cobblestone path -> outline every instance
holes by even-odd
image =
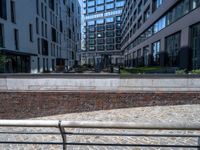
[[[170,122],[174,123],[181,122],[196,122],[200,123],[200,105],[182,105],[180,106],[166,106],[148,107],[127,109],[123,109],[103,111],[90,112],[86,113],[70,114],[65,114],[56,116],[52,116],[40,118],[32,118],[35,119],[51,119],[73,121],[103,121],[136,122],[140,123],[145,122],[151,123],[152,122]],[[182,145],[186,144],[197,145],[198,141],[198,138],[176,138],[172,137],[168,138],[144,137],[115,137],[93,136],[73,136],[69,135],[71,136],[67,136],[67,142],[78,142],[111,143],[134,144],[171,144],[169,145],[177,144]],[[200,135],[200,131],[150,131],[120,130],[114,130],[74,129],[66,129],[66,132],[77,132],[82,133],[86,132],[105,133],[131,133],[160,134],[191,134]],[[47,142],[61,142],[62,140],[61,135],[18,135],[0,134],[0,140],[22,141]],[[170,150],[174,148],[160,148],[120,147],[111,147],[79,146],[67,146],[67,150],[155,150],[153,149]],[[0,145],[0,150],[62,150],[62,146],[56,145],[52,146],[44,145]],[[0,132],[7,131],[12,131],[35,132],[59,132],[59,129],[39,128],[35,129],[31,128],[0,128]]]

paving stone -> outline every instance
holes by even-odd
[[[57,119],[71,121],[117,121],[122,122],[155,123],[165,123],[169,122],[173,123],[182,122],[200,123],[200,105],[179,105],[175,106],[162,106],[146,107],[123,109],[111,110],[90,112],[84,113],[66,114],[54,116],[45,117],[37,118],[30,118],[33,119]],[[183,144],[192,145],[197,145],[199,139],[195,138],[180,138],[172,137],[168,138],[144,137],[127,137],[85,136],[73,136],[69,135],[71,136],[67,136],[67,142],[78,142],[85,143],[83,142],[93,143],[109,143],[132,144],[168,144],[172,145],[174,144],[185,145]],[[161,131],[133,130],[118,130],[86,129],[66,129],[66,132],[87,133],[87,132],[102,133],[129,133],[136,134],[140,133],[151,134],[191,134],[200,135],[200,131],[167,131],[159,130]],[[52,142],[61,142],[62,140],[61,135],[18,135],[0,134],[0,141],[7,140],[13,141]],[[158,148],[124,147],[108,147],[86,146],[67,146],[67,150],[181,150],[182,148]],[[58,150],[62,149],[62,145],[0,145],[0,150]],[[58,128],[0,128],[0,132],[7,131],[39,132],[59,132]]]

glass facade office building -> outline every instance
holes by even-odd
[[[175,67],[185,69],[195,69],[200,68],[200,4],[200,0],[176,0],[172,1],[166,0],[127,0],[122,15],[122,48],[124,55],[125,60],[124,62],[126,67],[151,66],[156,66]]]
[[[109,57],[110,61],[112,61],[112,64],[117,64],[121,62],[121,58],[123,55],[121,52],[121,15],[123,7],[126,1],[122,0],[84,0],[85,26],[85,49],[84,56],[85,54],[87,59],[85,63],[94,65],[98,65],[99,64],[104,60],[105,56]]]

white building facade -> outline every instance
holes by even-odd
[[[78,0],[8,0],[0,0],[0,51],[1,57],[5,57],[5,63],[1,65],[0,72],[9,73],[39,73],[46,72],[63,71],[67,68],[71,67],[75,64],[76,60],[76,53],[81,47],[81,13],[80,6]]]

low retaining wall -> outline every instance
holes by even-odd
[[[200,92],[193,92],[185,93],[187,92],[181,93],[182,92],[174,93],[153,93],[155,92],[137,93],[112,93],[90,92],[0,92],[0,119],[23,119],[61,114],[82,112],[113,109],[124,108],[138,107],[153,106],[178,105],[189,104],[200,104]]]
[[[54,75],[0,75],[0,119],[15,119],[30,118],[53,115],[69,113],[91,111],[113,109],[122,108],[139,107],[163,105],[200,104],[200,80],[199,76],[192,76],[156,75],[123,76],[113,75],[79,75],[75,74],[69,75],[64,74],[58,75],[52,74]]]

